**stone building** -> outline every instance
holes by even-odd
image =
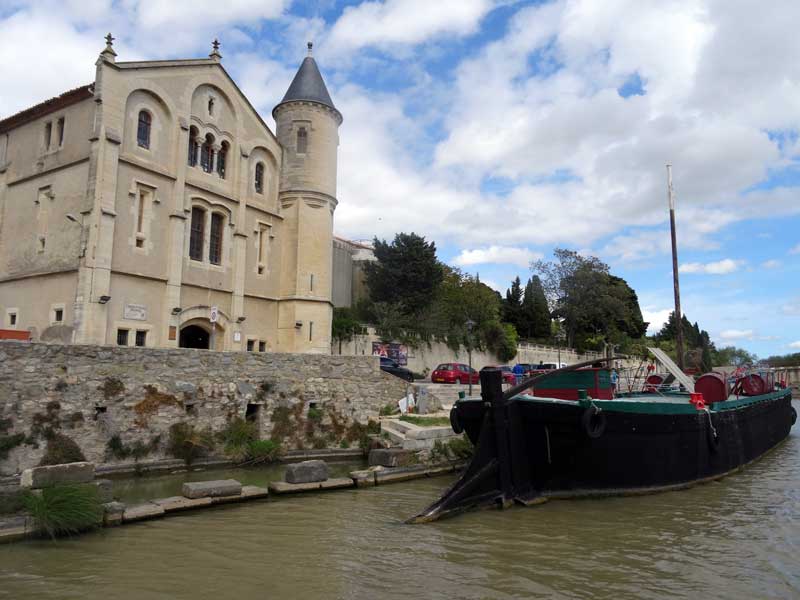
[[[329,353],[332,310],[332,221],[336,204],[338,129],[341,122],[310,49],[282,101],[272,110],[277,126],[274,134],[224,69],[216,40],[208,59],[117,62],[110,35],[96,63],[95,81],[0,121],[0,329],[29,330],[34,340],[130,346],[207,348],[230,350]]]

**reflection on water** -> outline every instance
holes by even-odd
[[[436,478],[361,490],[343,491],[232,506],[101,531],[70,540],[28,542],[0,547],[0,598],[110,598],[117,599],[286,598],[319,599],[500,598],[800,598],[800,433],[796,430],[785,443],[740,474],[688,490],[642,497],[555,501],[536,507],[473,513],[429,525],[404,525],[401,521],[437,497],[452,479]]]

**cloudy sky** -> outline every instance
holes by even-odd
[[[0,1],[0,118],[93,79],[95,60],[107,31],[114,32],[119,60],[205,56],[214,37],[221,39],[224,65],[270,125],[272,107],[282,97],[310,41],[335,103],[342,113],[336,233],[353,239],[390,238],[398,231],[414,231],[436,241],[441,257],[504,291],[513,277],[528,278],[530,260],[548,256],[557,245],[598,255],[637,290],[645,316],[657,330],[672,306],[665,163],[672,162],[677,199],[683,309],[721,345],[735,344],[763,356],[800,350],[800,41],[800,1],[780,0],[758,3],[742,0],[575,0],[541,2],[504,0],[393,0],[358,2],[267,0],[116,0]]]

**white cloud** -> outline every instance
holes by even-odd
[[[796,349],[800,349],[800,341],[796,341],[789,344],[787,345],[791,348]]]
[[[462,250],[460,254],[451,262],[458,266],[464,266],[480,264],[512,264],[524,267],[528,267],[532,261],[543,258],[543,254],[534,252],[527,248],[522,248],[499,246],[488,246],[490,247],[469,250],[469,249]]]
[[[667,321],[673,309],[657,309],[648,306],[642,308],[642,314],[644,321],[649,323],[647,331],[647,335],[654,335],[659,332]]]
[[[679,266],[679,273],[696,274],[702,274],[721,275],[733,273],[744,265],[746,261],[730,259],[724,259],[719,261],[707,263],[700,263],[696,262],[690,263],[685,263]]]
[[[481,20],[494,6],[497,2],[489,0],[390,0],[384,2],[370,1],[346,8],[333,26],[326,47],[330,52],[351,51],[366,46],[373,46],[389,51],[393,46],[418,44],[437,36],[470,34],[476,30]]]
[[[754,331],[751,329],[746,330],[729,329],[720,332],[718,337],[722,340],[730,341],[731,340],[752,339],[754,336]]]
[[[791,254],[800,254],[800,243],[797,244],[797,245],[790,249],[788,253]]]
[[[782,263],[778,260],[774,259],[770,259],[761,263],[761,267],[767,269],[775,269],[780,267]]]

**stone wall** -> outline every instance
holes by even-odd
[[[476,350],[472,352],[472,367],[478,370],[487,365],[512,364],[519,362],[537,364],[541,362],[548,363],[557,363],[560,356],[560,362],[570,364],[591,360],[601,357],[603,353],[595,352],[580,354],[574,350],[552,346],[522,343],[518,347],[517,356],[504,363],[491,353]],[[462,345],[456,352],[443,343],[435,342],[428,344],[422,344],[416,348],[408,347],[408,368],[414,372],[428,376],[440,363],[457,362],[468,364],[468,353]],[[370,326],[365,335],[355,335],[352,340],[340,343],[335,339],[332,344],[332,354],[363,356],[372,354],[372,343],[382,340]]]
[[[5,341],[0,342],[0,474],[12,474],[40,463],[49,433],[56,431],[76,441],[88,461],[107,463],[121,462],[108,453],[108,441],[115,436],[129,449],[138,442],[153,449],[146,459],[165,458],[169,426],[181,422],[219,433],[233,417],[249,415],[258,425],[262,438],[281,437],[284,449],[331,447],[357,443],[358,426],[377,416],[380,408],[405,396],[408,384],[379,370],[377,358],[369,356],[337,356],[273,353],[218,352],[184,349],[162,349],[46,344]],[[3,460],[2,440],[19,433],[26,435],[25,441],[8,451]]]

